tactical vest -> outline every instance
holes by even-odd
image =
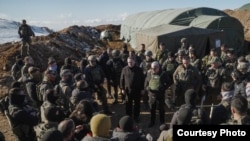
[[[169,73],[173,74],[176,68],[175,69],[175,64],[171,63],[172,62],[167,62],[166,64],[166,68],[165,68],[167,72],[171,72]]]
[[[160,82],[160,75],[157,75],[151,74],[151,78],[149,82],[149,86],[150,90],[153,90],[158,91],[159,90]]]

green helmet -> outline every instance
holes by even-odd
[[[96,61],[96,56],[95,55],[91,55],[88,57],[88,61]]]
[[[146,51],[145,54],[145,56],[152,56],[153,55],[152,51],[148,50],[150,51]]]
[[[115,49],[115,50],[112,51],[112,56],[115,57],[119,57],[120,53],[120,51]]]
[[[237,69],[241,71],[242,70],[247,70],[249,66],[249,64],[245,62],[241,62],[237,65]]]

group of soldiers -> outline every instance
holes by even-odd
[[[40,137],[42,132],[40,128],[47,128],[62,120],[67,117],[77,117],[81,124],[89,122],[93,113],[100,112],[110,116],[112,114],[106,98],[113,98],[113,104],[121,103],[125,105],[125,114],[131,117],[135,122],[139,122],[140,118],[141,101],[143,101],[144,105],[151,113],[149,128],[155,125],[157,109],[159,110],[159,119],[161,124],[165,124],[165,105],[171,110],[175,112],[171,124],[191,124],[191,121],[178,123],[178,116],[181,112],[186,113],[186,117],[190,116],[190,111],[198,111],[196,104],[201,104],[200,108],[207,105],[212,108],[209,116],[206,111],[202,112],[192,112],[191,117],[195,116],[203,119],[195,121],[195,124],[221,124],[227,122],[231,117],[231,110],[230,112],[231,100],[235,97],[242,97],[249,101],[250,95],[247,89],[249,86],[249,55],[236,56],[233,50],[229,50],[225,44],[220,47],[220,51],[217,49],[211,49],[209,54],[203,57],[197,56],[195,49],[192,45],[188,45],[186,37],[181,40],[181,47],[175,52],[169,51],[166,43],[160,43],[155,56],[151,50],[146,50],[145,44],[141,44],[141,50],[137,52],[130,50],[129,52],[126,44],[122,45],[122,50],[112,49],[108,48],[99,55],[86,53],[85,57],[81,58],[79,67],[75,64],[71,57],[65,58],[63,65],[59,67],[56,59],[52,57],[48,58],[47,69],[43,71],[38,67],[31,56],[22,57],[21,55],[16,57],[16,61],[11,70],[13,81],[8,97],[3,99],[9,103],[6,114],[12,126],[15,134],[19,140],[33,140]],[[246,117],[241,124],[249,123],[248,117]],[[226,117],[219,116],[221,112],[225,112]],[[104,86],[105,80],[107,83],[107,90]],[[87,131],[85,131],[79,138],[83,137]],[[83,123],[79,117],[84,119]],[[98,109],[101,105],[102,110]],[[83,105],[87,103],[89,106]],[[81,110],[87,107],[84,111]]]

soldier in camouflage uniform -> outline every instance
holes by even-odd
[[[179,50],[183,50],[186,56],[187,54],[188,56],[188,45],[189,47],[187,38],[183,38],[180,40],[181,46],[178,50],[179,52]]]
[[[222,44],[220,48],[221,52],[220,53],[220,57],[222,61],[223,65],[226,59],[227,53],[228,48],[226,44]]]
[[[209,104],[218,104],[219,102],[217,98],[217,97],[219,93],[221,88],[222,82],[224,82],[226,78],[226,75],[225,68],[221,66],[221,63],[219,58],[217,57],[213,57],[211,61],[209,62],[210,66],[207,70],[203,77],[203,83],[202,88],[206,93],[206,103]]]
[[[21,82],[25,82],[26,80],[29,76],[28,69],[30,66],[34,66],[34,61],[32,57],[30,56],[26,56],[24,59],[24,63],[25,63],[21,70],[21,78],[17,81]]]
[[[204,74],[209,67],[210,64],[209,63],[213,57],[218,57],[218,56],[217,52],[215,48],[212,48],[210,51],[210,53],[202,58],[201,71],[203,74]]]
[[[146,52],[145,48],[146,48],[145,44],[141,43],[143,44],[140,44],[141,48],[141,50],[136,53],[138,54],[135,54],[141,58],[141,60],[143,60],[145,59],[145,52]]]
[[[175,60],[180,66],[182,63],[183,56],[184,58],[186,55],[184,50],[180,49],[181,50],[178,50],[176,59]]]
[[[17,56],[16,57],[16,62],[12,65],[11,70],[11,75],[13,79],[13,80],[18,81],[18,80],[21,76],[21,69],[24,64],[24,63],[21,56],[19,55]]]
[[[157,50],[155,60],[159,62],[161,65],[167,58],[168,48],[167,50],[166,45],[166,44],[162,42],[159,44],[159,49]]]
[[[26,24],[26,20],[22,20],[22,25],[19,27],[18,32],[19,35],[21,39],[22,38],[21,54],[22,58],[23,57],[27,55],[30,55],[29,52],[31,44],[31,40],[30,36],[36,37],[35,36],[35,35],[30,26]],[[28,46],[25,45],[28,44]]]
[[[173,73],[174,73],[176,69],[179,65],[174,58],[174,53],[172,52],[168,52],[168,57],[167,59],[163,64],[161,68],[163,69],[161,70],[167,72],[167,73],[169,76],[171,80],[172,83],[173,81]],[[170,108],[174,108],[172,106],[174,105],[175,101],[175,84],[171,84],[171,85],[167,90],[165,93],[165,101],[166,105]]]
[[[247,114],[248,107],[248,103],[245,97],[241,96],[236,96],[232,99],[231,103],[231,107],[232,119],[230,120],[226,123],[224,124],[229,125],[250,125],[250,118]]]
[[[89,64],[86,68],[85,70],[85,74],[86,80],[89,85],[89,87],[93,93],[97,93],[98,99],[102,102],[103,110],[104,113],[109,115],[112,114],[110,110],[109,109],[107,101],[106,92],[107,92],[105,88],[103,87],[105,76],[105,75],[102,69],[99,65],[96,64],[96,56],[92,55],[91,54],[88,58]]]
[[[119,103],[118,102],[118,88],[120,88],[119,81],[120,83],[120,78],[123,67],[125,67],[125,63],[122,60],[119,55],[120,55],[120,51],[118,50],[113,50],[112,53],[112,58],[111,58],[108,60],[106,66],[107,64],[107,77],[109,77],[112,83],[111,83],[114,89],[114,100],[113,104]]]
[[[46,70],[44,73],[42,82],[41,82],[38,92],[38,100],[42,102],[46,100],[45,98],[46,94],[45,94],[48,89],[53,89],[54,87],[54,83],[56,79],[56,75],[54,71],[50,70]]]
[[[153,56],[153,55],[152,51],[148,50],[150,51],[146,51],[145,54],[146,58],[144,59],[140,65],[140,68],[144,69],[143,70],[144,78],[146,78],[147,74],[151,67],[151,63],[155,61],[152,56]],[[143,102],[146,109],[150,108],[149,107],[148,102],[148,95],[146,90],[143,92],[144,94],[142,97]]]
[[[190,64],[195,67],[199,70],[201,70],[201,62],[200,58],[198,58],[196,54],[194,49],[190,49],[192,50],[189,50],[189,55],[188,55],[190,59]]]
[[[124,43],[122,46],[122,50],[120,54],[120,56],[123,62],[127,65],[127,59],[129,55],[129,53],[128,49],[127,44]]]
[[[60,71],[60,72],[65,69],[66,69],[70,70],[73,76],[79,72],[80,72],[80,71],[77,66],[76,67],[74,63],[73,65],[72,59],[70,57],[66,57],[64,60],[64,65],[61,66]]]
[[[235,70],[236,70],[237,66],[237,59],[235,55],[233,50],[229,50],[227,51],[227,55],[226,57],[223,65],[225,68],[226,69],[227,81],[232,81],[233,79],[231,77],[232,72]]]
[[[176,84],[176,89],[175,93],[177,97],[176,103],[178,104],[176,105],[180,105],[184,103],[184,94],[186,90],[191,88],[196,90],[197,94],[200,88],[201,82],[201,76],[197,68],[193,67],[190,63],[190,61],[188,57],[184,57],[182,60],[182,65],[179,65],[175,71],[173,75],[173,79],[175,86]]]
[[[237,70],[233,71],[232,76],[233,81],[235,89],[234,94],[235,96],[240,95],[244,96],[245,98],[246,96],[246,90],[245,92],[247,80],[250,74],[249,74],[250,72],[246,72],[248,71],[249,63],[245,62],[240,62],[237,66]]]
[[[146,76],[148,71],[151,67],[151,63],[154,61],[156,61],[152,58],[153,54],[152,51],[146,51],[144,55],[145,55],[146,58],[141,62],[140,67],[141,68],[143,69],[143,72],[146,78]]]

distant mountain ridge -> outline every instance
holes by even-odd
[[[14,42],[22,40],[19,37],[18,33],[18,29],[21,24],[22,23],[14,21],[3,19],[0,18],[0,44],[6,43],[9,42]],[[32,25],[30,25],[36,36],[47,35],[53,32],[54,31],[46,27],[40,27]]]

